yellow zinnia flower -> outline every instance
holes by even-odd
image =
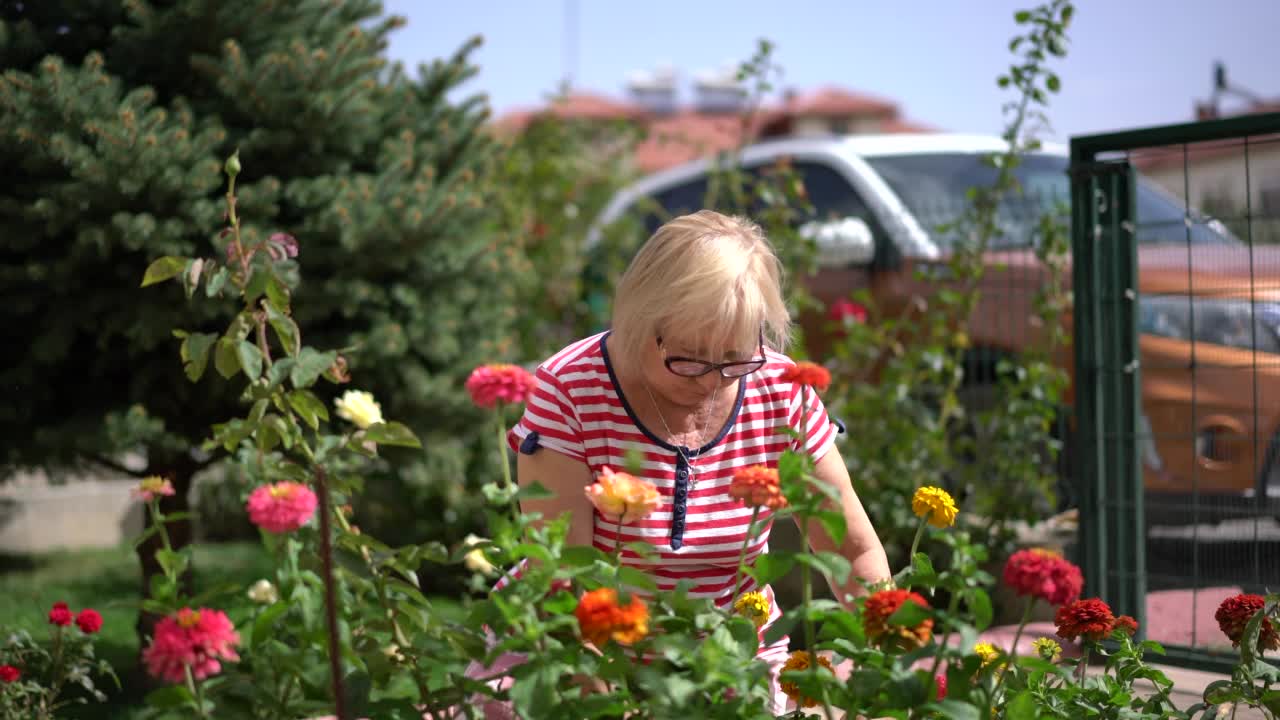
[[[1032,645],[1042,659],[1053,662],[1059,661],[1062,651],[1060,644],[1051,638],[1047,637],[1042,637],[1033,641]]]
[[[933,526],[939,528],[949,527],[954,524],[958,510],[953,498],[947,491],[935,486],[925,486],[916,490],[912,499],[912,510],[917,517],[924,518]]]
[[[736,613],[752,621],[759,630],[768,620],[771,610],[770,600],[762,592],[754,591],[742,594],[734,603],[734,609]]]
[[[992,643],[979,642],[974,647],[974,651],[982,660],[982,665],[985,667],[998,659],[1000,652]]]

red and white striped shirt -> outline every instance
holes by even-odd
[[[801,393],[801,387],[778,378],[794,362],[784,355],[766,350],[767,366],[740,381],[732,415],[714,439],[702,448],[676,448],[642,425],[631,408],[638,399],[624,397],[614,374],[605,344],[608,332],[577,341],[549,358],[536,371],[537,385],[518,424],[507,434],[511,449],[536,452],[535,446],[581,460],[595,476],[605,467],[623,469],[629,452],[637,452],[642,459],[640,475],[658,488],[663,504],[646,519],[623,525],[596,512],[593,516],[593,545],[612,554],[619,532],[623,543],[645,542],[654,546],[651,559],[623,550],[622,563],[650,574],[660,589],[671,590],[683,579],[694,582],[689,596],[709,598],[722,608],[736,600],[733,587],[739,554],[750,524],[753,510],[726,494],[734,472],[756,464],[774,468],[786,449],[799,449],[799,436],[804,436],[807,451],[818,460],[833,446],[836,430],[815,392]],[[747,550],[747,564],[768,551],[770,522]],[[770,587],[763,588],[772,608],[768,624],[760,630],[762,636],[781,614]],[[786,637],[759,652],[763,656],[786,652]],[[758,589],[752,577],[739,578],[739,593]],[[759,518],[767,520],[771,511],[762,507]],[[804,396],[809,402],[802,420],[801,408]]]

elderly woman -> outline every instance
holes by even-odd
[[[877,582],[891,577],[885,553],[859,500],[834,440],[835,431],[819,398],[780,378],[793,362],[785,355],[791,324],[781,291],[783,268],[757,224],[708,211],[675,218],[661,227],[635,256],[617,288],[611,330],[573,343],[542,363],[536,373],[537,387],[520,422],[508,433],[512,449],[518,449],[518,483],[538,482],[554,492],[553,499],[524,501],[523,510],[554,518],[567,512],[571,519],[567,542],[611,550],[619,533],[623,542],[652,543],[657,559],[623,559],[654,577],[659,588],[672,589],[680,579],[694,581],[691,595],[710,598],[720,607],[732,605],[739,552],[753,513],[726,493],[735,471],[754,465],[775,466],[785,449],[803,450],[815,458],[817,479],[837,489],[849,533],[838,547],[816,522],[808,531],[815,549],[841,552],[854,569],[839,598],[862,593],[862,581]],[[641,476],[656,485],[663,499],[659,509],[641,521],[623,525],[596,512],[582,491],[605,467],[620,468],[631,450],[643,454]],[[785,712],[786,697],[778,690],[777,671],[787,657],[787,637],[759,650],[759,656],[774,667],[775,711]],[[780,616],[769,587],[760,588],[748,577],[737,591],[761,590],[771,601],[770,625]],[[748,548],[747,562],[768,551],[768,530]]]

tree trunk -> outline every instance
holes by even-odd
[[[187,456],[182,456],[155,463],[147,468],[148,474],[160,475],[170,480],[175,493],[160,500],[161,511],[166,517],[177,514],[186,514],[190,512],[189,496],[194,476],[199,467],[196,461]],[[148,600],[151,596],[151,584],[154,577],[163,575],[163,571],[156,558],[156,552],[164,547],[158,532],[147,538],[136,550],[141,568],[141,597]],[[173,550],[178,551],[190,545],[193,540],[193,524],[190,517],[164,523]],[[160,616],[141,610],[136,628],[140,653],[148,644]],[[182,596],[190,597],[193,593],[193,567],[189,565],[179,582],[179,591]],[[144,531],[152,528],[154,524],[150,513],[144,513]]]

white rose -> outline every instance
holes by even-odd
[[[485,557],[481,548],[476,548],[468,552],[464,557],[464,563],[467,568],[473,572],[480,573],[486,575],[492,574],[497,568]],[[463,541],[464,547],[469,547],[485,540],[478,537],[473,534],[469,534]]]
[[[250,600],[256,603],[263,604],[275,604],[278,600],[278,593],[276,587],[269,581],[265,579],[261,579],[250,587],[247,593]]]
[[[367,429],[369,426],[384,422],[380,406],[369,392],[353,390],[347,390],[335,403],[338,416],[353,423],[361,429]]]

